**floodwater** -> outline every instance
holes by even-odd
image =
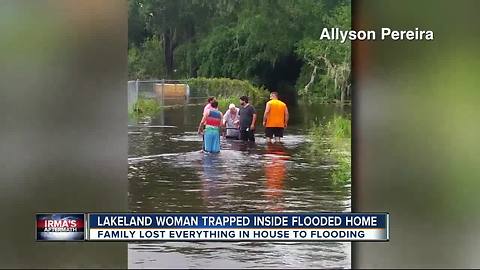
[[[350,107],[335,105],[322,105],[306,106],[301,105],[289,109],[291,118],[282,144],[266,144],[263,134],[263,128],[258,127],[255,144],[222,140],[220,154],[201,154],[202,140],[196,133],[203,106],[187,106],[165,109],[148,121],[129,124],[129,204],[131,212],[280,212],[351,211],[350,186],[333,185],[330,178],[333,162],[322,156],[311,156],[308,151],[309,143],[306,133],[314,121],[327,121],[337,114],[350,115]],[[350,268],[351,260],[350,243],[334,242],[149,242],[129,244],[128,259],[130,268],[331,268]],[[258,115],[263,115],[261,108],[257,108]],[[329,150],[325,143],[325,151]]]

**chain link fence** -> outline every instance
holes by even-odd
[[[200,89],[190,89],[187,80],[137,80],[133,81],[128,81],[128,108],[129,112],[133,110],[134,106],[139,99],[156,99],[160,105],[165,106],[179,105],[198,104],[204,103],[208,96],[208,90]]]

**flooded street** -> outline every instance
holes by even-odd
[[[129,204],[131,212],[285,212],[350,211],[350,187],[333,185],[329,175],[335,163],[321,156],[313,157],[309,154],[309,143],[307,131],[314,121],[327,121],[337,114],[350,114],[349,107],[343,108],[336,105],[315,105],[289,108],[291,118],[282,144],[266,144],[261,126],[262,111],[258,108],[256,143],[252,144],[221,139],[221,154],[203,154],[200,150],[202,146],[202,139],[196,132],[201,115],[202,106],[185,106],[163,110],[146,123],[131,122],[129,126]],[[273,267],[296,268],[350,268],[350,243],[324,242],[167,242],[129,244],[129,268],[266,268]],[[326,143],[324,151],[329,151]]]

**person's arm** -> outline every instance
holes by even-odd
[[[220,132],[221,136],[225,137],[226,133],[226,129],[223,127],[226,127],[226,123],[224,122],[222,122],[219,128],[220,130]],[[226,120],[226,118],[225,115],[226,116],[228,112],[224,113],[226,114],[224,115],[220,112],[222,120],[225,117]]]
[[[198,130],[198,134],[202,134],[203,132],[203,126],[206,120],[206,116],[207,118],[206,113],[202,118],[202,119],[199,124]]]
[[[288,109],[289,108],[285,107],[285,113],[284,122],[285,120],[284,127],[286,128],[288,124],[289,118],[289,114]]]
[[[257,115],[256,112],[254,112],[251,126],[250,127],[251,130],[255,130],[255,127]]]
[[[229,114],[229,111],[228,111],[223,115],[222,120],[223,118],[222,124],[225,125],[226,125],[227,118]]]
[[[234,126],[237,128],[239,128],[240,118],[239,109],[237,109],[236,114],[235,120],[234,122]]]
[[[267,116],[270,110],[270,104],[268,103],[267,102],[266,106],[263,119],[263,126],[267,125],[266,124],[267,118]]]

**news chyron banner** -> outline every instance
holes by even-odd
[[[389,215],[385,213],[273,213],[229,214],[211,213],[206,214],[194,213],[190,214],[146,213],[92,213],[88,214],[37,214],[37,240],[58,241],[70,241],[79,240],[80,232],[86,241],[389,241]]]

